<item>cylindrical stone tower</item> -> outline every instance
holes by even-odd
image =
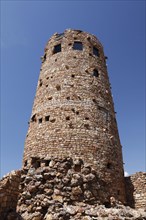
[[[70,29],[61,34],[54,34],[48,42],[46,46],[44,55],[42,58],[42,65],[32,112],[25,144],[24,157],[24,167],[32,157],[45,158],[53,157],[64,158],[64,157],[81,158],[85,163],[89,163],[98,173],[100,179],[105,183],[109,194],[124,202],[125,199],[124,186],[123,163],[121,147],[118,132],[109,80],[107,72],[106,63],[102,45],[94,35],[78,30],[70,30]]]

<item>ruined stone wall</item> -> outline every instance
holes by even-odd
[[[20,171],[12,171],[12,172],[5,176],[0,182],[0,219],[5,219],[5,215],[9,214],[7,213],[16,209],[17,199],[19,192],[19,188],[21,173]]]
[[[69,156],[73,158],[81,158],[86,162],[90,163],[96,169],[103,180],[109,184],[109,190],[114,191],[117,198],[124,202],[125,193],[124,192],[124,185],[123,164],[121,148],[115,115],[113,102],[110,89],[110,85],[107,72],[103,47],[96,37],[85,32],[72,30],[67,30],[62,34],[54,34],[48,42],[46,46],[38,84],[28,131],[25,144],[24,157],[24,165],[29,163],[29,159],[35,155],[39,157],[54,156],[59,158]]]
[[[131,180],[130,187],[133,182],[133,188],[128,188],[129,184],[125,186],[132,191],[127,191],[127,196],[129,203],[128,205],[138,208],[144,208],[139,210],[135,210],[123,205],[114,198],[114,191],[112,195],[109,189],[108,191],[108,184],[102,181],[96,170],[80,159],[73,160],[72,158],[52,158],[48,159],[42,158],[37,158],[33,157],[31,167],[27,166],[21,171],[14,171],[5,177],[0,182],[0,220],[41,220],[60,220],[67,219],[74,220],[105,219],[117,219],[142,220],[146,219],[145,198],[145,173],[137,173],[125,180]],[[130,199],[134,196],[133,200]],[[130,203],[132,201],[135,203]]]
[[[32,220],[36,219],[39,220],[48,219],[52,220],[54,219],[59,220],[68,219],[72,220],[103,219],[135,219],[142,220],[146,219],[146,213],[142,211],[141,213],[137,212],[133,210],[128,207],[124,207],[121,203],[115,200],[114,195],[114,191],[112,195],[109,189],[108,191],[108,184],[102,181],[96,170],[92,167],[85,163],[80,159],[73,160],[73,159],[68,157],[60,159],[58,158],[53,158],[47,159],[43,158],[38,161],[38,158],[33,158],[33,165],[30,167],[25,167],[22,172],[21,179],[20,188],[20,192],[17,205],[17,213],[25,220]]]
[[[146,208],[146,173],[140,172],[139,172],[125,178],[126,184],[126,190],[127,204],[132,207],[135,208]]]

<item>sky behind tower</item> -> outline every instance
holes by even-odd
[[[111,84],[117,119],[125,166],[125,170],[130,174],[145,170],[145,48],[145,9],[145,0],[116,1],[112,0],[82,1],[27,1],[1,0],[1,159],[0,170],[1,176],[12,170],[21,168],[25,138],[27,131],[37,84],[41,63],[40,57],[43,55],[46,43],[51,36],[56,32],[61,33],[66,29],[79,29],[90,33],[96,35],[103,45],[105,54],[108,58],[108,71]]]

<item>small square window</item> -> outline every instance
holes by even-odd
[[[42,122],[42,118],[39,118],[38,121],[40,125]]]
[[[82,42],[74,42],[73,47],[74,50],[83,50],[83,46]]]
[[[99,50],[95,47],[93,47],[93,53],[94,55],[99,57]]]
[[[53,54],[60,52],[61,52],[61,44],[56,45],[54,47]]]
[[[98,77],[99,75],[98,71],[99,70],[95,69],[93,71],[93,76]]]

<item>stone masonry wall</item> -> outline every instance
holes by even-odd
[[[138,208],[146,208],[146,173],[140,172],[137,173],[125,178],[126,186],[126,190],[127,204],[132,207],[137,209]]]
[[[127,179],[125,181],[132,179],[133,186],[132,191],[127,191],[127,196],[128,200],[136,203],[127,204],[131,206],[131,204],[137,208],[144,208],[139,210],[135,210],[125,206],[115,199],[114,192],[108,190],[108,195],[105,190],[108,186],[105,182],[101,181],[95,169],[80,159],[78,161],[68,157],[63,159],[55,158],[46,159],[44,158],[32,158],[32,162],[31,167],[26,167],[21,171],[14,171],[5,177],[0,182],[0,220],[85,220],[100,219],[111,220],[116,219],[121,220],[125,219],[134,220],[146,220],[145,199],[145,184],[144,180],[146,173],[138,173]],[[136,199],[131,200],[133,194]],[[20,178],[20,173],[21,175],[21,181]]]
[[[80,159],[74,160],[68,157],[63,159],[55,158],[46,159],[44,158],[32,158],[32,163],[31,167],[27,166],[23,169],[21,177],[20,190],[17,206],[17,211],[23,220],[41,220],[45,219],[54,220],[70,220],[68,219],[77,220],[82,219],[86,220],[97,219],[116,219],[123,220],[124,216],[129,219],[135,220],[136,219],[142,220],[146,219],[146,213],[141,214],[133,210],[128,207],[124,207],[120,202],[115,199],[115,191],[112,192],[108,187],[108,184],[100,179],[100,177],[94,168]],[[108,212],[106,208],[111,208]]]
[[[21,173],[21,171],[17,170],[19,171],[13,171],[4,177],[0,182],[0,220],[5,219],[5,215],[9,214],[7,213],[16,210],[17,199],[19,192],[19,188]]]
[[[103,49],[102,45],[96,37],[88,33],[77,30],[67,30],[61,34],[54,34],[47,43],[44,56],[42,58],[42,64],[39,78],[28,131],[25,143],[23,165],[29,164],[30,157],[54,157],[63,158],[65,157],[80,158],[94,167],[102,180],[108,184],[110,189],[114,191],[118,200],[125,201],[123,164],[122,153],[118,132],[110,86]]]

